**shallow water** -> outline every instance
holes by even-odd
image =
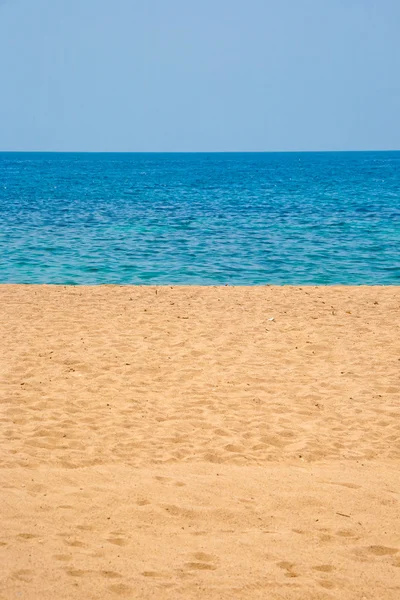
[[[177,154],[80,154],[0,153],[0,283],[117,284],[400,284],[400,152],[355,153]]]

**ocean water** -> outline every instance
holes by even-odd
[[[105,283],[132,284],[400,284],[400,152],[354,153],[112,154],[0,153],[0,283],[100,284]]]

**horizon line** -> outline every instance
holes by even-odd
[[[288,154],[345,153],[367,153],[390,152],[400,152],[400,149],[377,149],[360,150],[356,149],[346,150],[260,150],[205,150],[181,150],[167,151],[147,150],[143,151],[137,150],[47,150],[0,150],[0,154],[61,154]]]

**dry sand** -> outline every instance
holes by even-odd
[[[0,599],[58,600],[62,599],[147,598],[379,600],[400,599],[400,382],[400,287],[319,288],[304,287],[206,288],[0,286],[1,457]]]

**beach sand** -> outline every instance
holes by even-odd
[[[126,598],[195,599],[382,600],[400,599],[400,287],[124,287],[4,286],[0,287],[1,382],[0,473],[0,599],[44,600]]]

